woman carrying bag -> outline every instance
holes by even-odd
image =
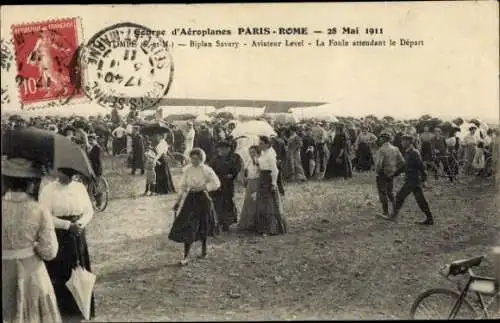
[[[91,267],[89,253],[86,239],[85,228],[92,219],[94,213],[92,203],[85,187],[82,183],[73,180],[73,176],[77,174],[73,169],[61,168],[57,170],[57,180],[49,183],[40,191],[39,202],[52,213],[58,242],[60,247],[56,259],[45,262],[55,290],[60,311],[64,319],[83,319],[84,317],[66,283],[70,279],[73,269],[80,266],[91,273]],[[95,317],[94,295],[91,296],[90,318]]]

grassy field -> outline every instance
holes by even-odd
[[[209,241],[209,258],[202,260],[195,259],[186,267],[177,266],[183,247],[166,239],[173,217],[171,209],[177,196],[142,197],[145,177],[128,175],[123,158],[107,158],[105,164],[105,175],[110,183],[112,199],[106,211],[96,215],[88,230],[93,270],[98,276],[96,288],[97,306],[97,321],[235,320],[314,319],[388,319],[405,318],[416,295],[429,287],[450,286],[436,274],[442,264],[486,252],[496,231],[498,204],[494,204],[497,193],[493,180],[474,180],[467,185],[450,185],[442,181],[425,190],[436,220],[434,227],[421,227],[413,223],[423,218],[413,198],[409,198],[403,209],[399,223],[389,223],[375,216],[380,210],[372,174],[356,174],[350,181],[320,182],[287,185],[283,203],[289,231],[286,235],[265,238],[233,232],[228,236],[220,236]],[[487,261],[479,272],[491,275],[491,264]],[[241,206],[243,189],[238,187],[237,206]],[[173,169],[174,179],[178,181],[180,169]],[[201,252],[197,244],[192,254]]]

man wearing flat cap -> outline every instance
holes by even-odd
[[[417,224],[426,225],[433,225],[434,223],[433,217],[429,207],[429,205],[423,193],[422,184],[426,181],[427,175],[419,152],[414,146],[414,142],[415,138],[410,135],[406,134],[402,136],[402,146],[405,151],[405,164],[393,175],[396,176],[405,171],[405,182],[399,191],[396,196],[392,215],[387,219],[394,221],[398,215],[399,211],[408,195],[412,193],[414,196],[419,207],[424,213],[426,217],[426,220]]]
[[[376,183],[380,201],[382,205],[383,213],[383,217],[388,217],[388,201],[390,201],[393,207],[395,202],[393,190],[394,190],[394,176],[404,163],[404,159],[399,149],[391,144],[391,134],[389,130],[383,130],[379,136],[382,144],[377,152],[375,157]]]

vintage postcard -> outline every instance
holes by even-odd
[[[432,2],[293,3],[1,6],[2,259],[3,322],[135,321],[471,319],[500,318],[500,217],[499,4],[495,1]]]

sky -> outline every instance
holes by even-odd
[[[384,34],[380,39],[400,42],[401,38],[424,41],[424,46],[412,48],[402,47],[372,47],[238,48],[218,48],[200,49],[174,46],[171,51],[175,69],[172,86],[167,96],[174,98],[245,99],[296,101],[318,101],[332,103],[336,108],[335,114],[342,116],[389,115],[399,118],[416,117],[426,114],[451,118],[456,116],[475,117],[494,121],[499,119],[498,3],[494,1],[481,2],[383,3],[344,3],[233,5],[226,4],[210,5],[87,6],[13,7],[1,6],[2,39],[11,39],[10,25],[35,21],[78,16],[81,18],[82,37],[85,42],[101,29],[116,23],[128,21],[142,24],[154,30],[171,30],[179,27],[232,29],[234,33],[238,27],[306,27],[310,30],[350,26],[383,28]],[[190,40],[251,42],[251,40],[284,41],[285,37],[276,35],[197,37],[167,35],[165,39],[185,43]],[[2,72],[2,84],[8,82],[12,103],[2,107],[3,111],[19,109],[15,83],[15,70],[7,73]],[[103,108],[92,102],[65,107],[63,111],[84,111],[90,114],[103,113]],[[336,35],[330,38],[337,40],[371,40],[371,36]],[[291,40],[314,41],[318,38],[331,39],[326,35],[317,36],[312,34],[307,36],[287,36]]]

